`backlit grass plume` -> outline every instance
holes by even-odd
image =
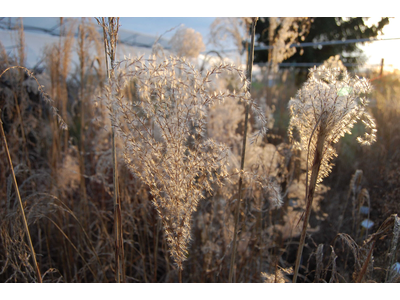
[[[106,88],[105,99],[110,112],[114,112],[111,116],[124,141],[125,147],[124,157],[128,166],[134,174],[149,186],[155,206],[162,221],[171,256],[179,268],[180,282],[182,265],[187,255],[190,236],[192,213],[196,210],[198,201],[206,196],[206,192],[212,192],[214,186],[222,184],[223,178],[227,176],[226,167],[227,147],[205,138],[207,109],[210,105],[229,99],[254,104],[247,89],[248,83],[242,70],[232,65],[224,64],[214,67],[203,75],[183,58],[172,57],[160,61],[140,58],[120,62],[116,68],[116,77]],[[230,72],[239,77],[242,83],[239,91],[210,91],[212,80],[223,72]],[[124,100],[124,87],[134,83],[136,93],[133,102]],[[266,121],[258,107],[252,104],[262,120]]]
[[[328,69],[323,66],[311,70],[308,80],[298,92],[296,99],[290,99],[289,106],[291,117],[288,133],[293,143],[302,150],[308,150],[308,157],[309,177],[310,175],[318,139],[324,139],[321,166],[317,182],[321,182],[324,177],[328,176],[331,169],[330,162],[333,157],[337,155],[335,149],[331,146],[347,133],[351,135],[351,129],[358,120],[362,120],[369,132],[365,133],[364,137],[358,137],[357,140],[363,145],[369,145],[376,140],[376,128],[374,120],[369,114],[366,109],[368,101],[364,96],[371,92],[371,86],[365,78],[351,77],[346,70],[332,69]],[[300,140],[296,141],[293,134],[296,127]]]
[[[301,149],[307,151],[307,186],[306,195],[307,203],[302,233],[297,258],[293,282],[296,282],[297,275],[308,222],[314,193],[316,185],[321,182],[323,178],[328,176],[331,170],[331,159],[338,155],[332,145],[347,133],[351,134],[351,129],[358,120],[362,120],[369,132],[365,133],[364,137],[358,137],[357,140],[363,145],[369,145],[376,140],[375,122],[365,109],[369,101],[363,97],[371,91],[371,86],[367,80],[356,77],[351,77],[345,69],[329,69],[322,66],[310,70],[309,78],[298,92],[296,99],[291,99],[289,103],[291,118],[288,131],[290,139],[294,141],[294,128],[296,128],[300,139],[293,143]]]

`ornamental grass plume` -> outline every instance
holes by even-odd
[[[162,222],[170,254],[179,269],[179,281],[182,282],[182,265],[187,256],[190,237],[192,213],[196,210],[198,201],[206,196],[207,192],[211,193],[215,186],[221,186],[228,175],[226,169],[227,147],[205,137],[208,108],[213,104],[228,99],[249,103],[258,114],[261,120],[266,121],[262,113],[251,99],[248,90],[248,82],[243,71],[233,65],[223,64],[213,67],[204,76],[192,65],[183,58],[170,57],[159,60],[139,58],[127,59],[117,64],[115,71],[116,77],[105,87],[105,102],[111,113],[110,116],[124,142],[124,157],[127,165],[134,175],[149,186],[154,205]],[[242,83],[238,91],[210,91],[211,81],[223,72],[230,72],[239,77]],[[136,92],[132,102],[124,99],[124,88],[130,84],[134,84]]]
[[[193,28],[180,27],[171,39],[169,43],[172,47],[172,49],[177,56],[184,56],[190,58],[197,58],[201,52],[205,51],[205,47],[201,33],[197,32]]]
[[[310,70],[309,78],[298,92],[296,99],[291,99],[289,105],[291,116],[288,132],[290,138],[299,149],[308,151],[307,158],[306,203],[307,203],[300,243],[297,255],[296,264],[293,282],[296,282],[300,260],[304,244],[306,230],[310,214],[313,197],[317,184],[321,182],[323,178],[328,176],[331,170],[331,159],[338,155],[332,145],[347,133],[351,134],[351,129],[360,118],[368,130],[363,137],[356,138],[363,145],[369,145],[376,140],[376,127],[373,119],[366,110],[369,101],[363,97],[371,91],[371,86],[365,78],[351,77],[345,69],[328,69],[324,65]],[[300,141],[294,141],[294,131],[296,127]]]
[[[111,119],[112,124],[111,131],[112,154],[113,168],[113,190],[114,212],[114,223],[115,221],[114,229],[115,241],[116,279],[116,283],[125,282],[124,263],[124,246],[122,228],[122,222],[121,201],[119,193],[118,166],[115,133],[115,127]],[[105,56],[107,68],[107,73],[108,81],[114,80],[115,75],[114,73],[116,54],[118,39],[119,21],[119,17],[110,17],[106,18],[102,17],[103,18],[96,18],[97,23],[103,28],[103,39],[105,52]],[[109,107],[111,110],[112,115],[112,107]]]

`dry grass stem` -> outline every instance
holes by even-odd
[[[113,122],[112,124],[111,131],[112,149],[113,171],[113,188],[114,210],[114,217],[115,223],[114,227],[115,233],[115,249],[116,271],[116,282],[125,282],[124,261],[124,250],[122,226],[121,200],[119,196],[118,174],[117,153],[115,135],[115,127]],[[110,17],[106,20],[104,17],[100,18],[96,18],[97,22],[103,29],[104,43],[108,80],[111,81],[115,79],[115,64],[116,50],[118,38],[119,18]],[[113,107],[110,107],[112,113]]]
[[[40,284],[42,281],[42,279],[39,267],[37,262],[36,255],[32,242],[27,221],[25,214],[24,209],[17,182],[14,171],[14,169],[9,151],[5,134],[3,128],[3,123],[0,118],[0,131],[4,146],[8,163],[12,174],[12,178],[14,187],[17,197],[24,227],[31,253],[37,277],[36,279]],[[1,109],[0,112],[1,114]]]
[[[238,186],[238,197],[235,210],[235,219],[234,221],[235,225],[233,235],[233,246],[231,256],[231,262],[229,276],[229,282],[233,283],[234,280],[235,264],[237,248],[237,239],[239,219],[240,206],[242,201],[242,183],[243,185],[242,173],[244,169],[244,163],[246,151],[247,130],[248,126],[249,108],[249,104],[246,104],[245,112],[245,116],[243,138],[243,142],[241,158],[240,172]],[[255,27],[256,26],[257,18],[253,18],[250,29],[251,33],[251,42],[250,49],[248,54],[247,71],[247,77],[250,83],[252,78],[252,68],[254,56]],[[250,92],[250,84],[248,87],[248,92]]]
[[[375,141],[376,135],[375,123],[371,116],[367,113],[366,108],[368,102],[363,96],[370,92],[371,88],[367,80],[350,77],[346,70],[336,69],[327,69],[323,66],[310,70],[310,77],[297,94],[298,99],[292,99],[289,103],[291,114],[289,129],[289,135],[293,140],[294,128],[299,132],[301,142],[294,142],[298,146],[307,151],[307,183],[310,175],[310,180],[306,192],[306,208],[299,248],[297,255],[293,282],[296,282],[302,253],[315,190],[324,177],[328,176],[331,170],[330,160],[337,155],[332,145],[347,133],[351,133],[351,129],[358,119],[363,119],[366,126],[372,133],[366,133],[364,138],[359,137],[358,141],[364,145],[368,145]]]

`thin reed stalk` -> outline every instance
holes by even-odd
[[[247,135],[248,123],[248,119],[250,104],[246,102],[245,113],[245,119],[244,128],[242,152],[241,161],[241,167],[240,171],[238,187],[239,191],[238,200],[236,204],[235,213],[235,224],[233,236],[233,248],[231,256],[230,268],[229,277],[229,282],[233,283],[234,279],[236,254],[237,250],[237,242],[238,226],[239,220],[240,206],[242,199],[242,190],[243,180],[242,175],[244,168],[244,162],[246,149]],[[253,18],[251,25],[251,42],[249,51],[248,55],[247,72],[247,79],[251,84],[252,77],[252,68],[254,56],[254,51],[255,29],[256,23],[258,18]],[[248,91],[250,93],[251,85],[250,83],[248,86]]]
[[[113,197],[114,203],[114,223],[115,245],[116,275],[116,283],[125,282],[124,265],[124,251],[122,231],[121,201],[119,197],[117,156],[116,149],[115,132],[114,123],[111,127],[113,170],[113,185],[114,193]],[[103,16],[102,18],[96,18],[97,22],[103,29],[105,54],[107,69],[107,76],[109,81],[113,79],[115,75],[114,73],[116,48],[118,38],[119,18],[112,17],[108,17],[107,22]],[[109,57],[110,61],[107,61]]]
[[[393,237],[391,243],[391,247],[390,247],[388,256],[389,258],[389,264],[387,270],[385,282],[393,282],[394,277],[396,277],[395,275],[395,271],[393,267],[396,260],[396,255],[398,247],[398,243],[400,231],[400,220],[398,216],[394,214],[394,220]]]
[[[0,129],[1,137],[3,141],[7,159],[8,164],[12,173],[12,178],[22,216],[22,220],[24,225],[25,232],[27,236],[28,242],[31,252],[33,262],[37,277],[37,281],[41,284],[42,279],[39,267],[37,261],[35,251],[32,242],[26,217],[24,211],[24,209],[19,190],[9,150],[1,118],[0,119]],[[33,73],[24,67],[20,66],[12,66],[7,68],[0,74],[0,78],[7,72],[14,69],[23,70],[29,77],[34,79],[38,85],[38,89],[45,102],[50,105],[50,108],[53,114],[53,116],[57,117],[60,126],[63,130],[67,130],[67,126],[56,110],[52,105],[52,101],[49,97],[44,91],[42,87],[39,83],[37,79],[33,74]],[[1,115],[1,108],[0,113]]]
[[[317,144],[314,157],[314,161],[313,161],[311,174],[310,183],[307,190],[306,203],[306,209],[304,219],[303,226],[299,243],[299,247],[297,253],[293,281],[294,284],[297,280],[301,257],[303,252],[307,228],[311,211],[315,190],[317,182],[318,174],[321,166],[323,154],[323,150],[325,139],[325,134],[323,130],[320,130],[318,135]]]
[[[369,250],[367,256],[359,273],[355,281],[357,283],[361,283],[364,276],[367,272],[367,269],[369,265],[372,255],[373,250],[376,242],[376,240],[373,240]]]
[[[9,165],[10,171],[11,169],[13,183],[17,197],[19,206],[21,211],[22,219],[29,246],[31,251],[32,259],[36,273],[38,283],[42,283],[41,273],[38,265],[35,251],[32,242],[27,221],[25,214],[24,209],[15,175],[13,166],[11,158],[9,151],[7,142],[3,127],[3,123],[0,117],[0,131],[3,141],[6,154],[7,161]],[[1,108],[0,113],[1,115]]]
[[[80,179],[80,184],[82,196],[83,201],[79,202],[83,205],[83,212],[85,226],[89,215],[88,210],[88,203],[86,187],[85,176],[85,136],[85,94],[85,67],[86,69],[85,60],[85,51],[87,46],[85,45],[86,37],[86,26],[84,18],[83,18],[81,23],[78,28],[79,28],[78,48],[79,62],[80,85],[79,86],[80,110],[80,146],[79,157]]]

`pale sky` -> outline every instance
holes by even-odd
[[[211,17],[146,17],[136,17],[132,18],[122,17],[120,20],[121,27],[132,30],[144,33],[147,33],[155,35],[160,35],[164,33],[164,32],[182,24],[189,28],[192,28],[199,32],[203,35],[203,40],[209,32],[209,27],[215,18]],[[173,37],[174,31],[165,34],[164,36],[167,38]]]
[[[121,18],[120,23],[124,28],[146,33],[157,35],[161,34],[170,29],[181,24],[194,29],[202,34],[205,44],[208,40],[209,28],[215,18],[211,17],[203,18],[191,18],[179,17],[175,18],[171,17],[163,17],[161,18]],[[390,69],[390,64],[395,68],[400,69],[400,39],[396,40],[378,41],[360,46],[364,51],[366,56],[369,57],[367,64],[380,64],[383,57],[385,65]],[[400,38],[400,17],[395,17],[390,19],[390,23],[384,28],[383,33],[385,33],[377,38]],[[376,22],[381,18],[377,17],[371,17],[368,21],[368,25]],[[174,33],[174,31],[164,34],[165,38],[170,38]],[[213,46],[208,45],[207,50],[213,49]]]
[[[202,34],[204,43],[208,46],[206,50],[211,50],[215,47],[211,45],[207,45],[210,26],[215,18],[213,17],[129,17],[131,18],[121,17],[120,22],[121,28],[158,36],[164,33],[163,37],[167,38],[171,38],[175,31],[175,30],[165,33],[167,31],[175,27],[182,25],[194,29]],[[382,58],[384,58],[385,66],[385,70],[391,71],[391,65],[395,68],[400,69],[400,41],[400,40],[377,41],[361,47],[369,59],[366,64],[380,64]],[[390,19],[390,24],[384,28],[384,34],[379,37],[382,38],[400,38],[400,17]],[[371,24],[380,18],[370,18]]]
[[[384,58],[385,70],[391,71],[389,70],[393,69],[388,65],[393,65],[393,68],[396,68],[400,70],[400,39],[397,40],[377,41],[361,47],[369,59],[367,63],[372,64],[380,64],[382,58]],[[378,38],[400,38],[400,17],[394,17],[396,18],[391,18],[388,25],[384,27],[383,32],[384,34],[379,36]],[[372,18],[368,21],[376,22],[376,18]]]
[[[191,18],[179,17],[175,18],[171,17],[163,17],[159,18],[121,18],[120,24],[125,28],[145,33],[157,35],[162,34],[166,31],[174,27],[182,24],[190,28],[194,29],[202,34],[204,42],[207,43],[210,26],[215,18],[211,17],[203,18],[197,17]],[[396,40],[378,41],[360,46],[364,51],[368,59],[367,64],[377,65],[381,63],[381,59],[384,58],[385,70],[392,70],[392,68],[400,69],[400,39]],[[395,17],[390,19],[390,23],[384,28],[383,33],[385,33],[377,38],[400,38],[400,17]],[[368,25],[375,23],[381,18],[377,17],[371,17],[368,21]],[[164,34],[165,38],[170,38],[174,33],[174,31]],[[210,50],[214,48],[212,45],[208,45],[206,50]]]

